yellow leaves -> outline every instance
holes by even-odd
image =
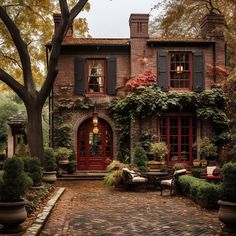
[[[28,46],[28,50],[30,55],[34,81],[35,81],[38,88],[44,80],[44,77],[46,73],[46,66],[45,44],[51,41],[54,29],[52,13],[56,11],[58,4],[58,0],[0,0],[0,5],[5,6],[7,12],[16,25],[20,32],[21,36]],[[21,64],[18,53],[9,33],[2,21],[0,19],[0,67],[10,74],[14,78],[22,84],[23,84],[23,80],[21,68]],[[75,24],[75,28],[79,33],[80,36],[86,37],[89,29],[85,18],[79,18]],[[70,8],[79,0],[69,0]],[[89,3],[84,6],[84,11],[89,11],[90,7]],[[6,89],[6,86],[0,85],[0,87]]]

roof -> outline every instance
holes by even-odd
[[[216,42],[211,40],[199,38],[164,38],[156,37],[152,37],[147,40],[147,43],[152,44],[173,44],[173,43],[181,45],[184,44],[211,44]]]
[[[128,38],[65,38],[65,39],[62,44],[64,46],[114,46],[118,46],[125,47],[130,46],[130,39]],[[164,45],[171,44],[175,43],[177,45],[175,46],[187,44],[190,45],[190,44],[197,45],[202,44],[200,45],[205,45],[214,43],[214,41],[198,38],[182,38],[184,39],[176,38],[166,38],[154,37],[150,37],[147,41],[148,44],[159,45]],[[51,46],[51,43],[48,43],[47,46]]]
[[[65,39],[62,44],[63,45],[76,45],[85,46],[89,45],[91,46],[95,45],[110,46],[129,46],[130,44],[130,40],[125,38],[88,38],[65,38]],[[49,45],[50,45],[50,43],[46,44]]]
[[[25,122],[25,117],[23,113],[18,113],[14,115],[8,119],[8,125],[23,125]]]

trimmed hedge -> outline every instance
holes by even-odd
[[[191,171],[192,176],[197,178],[201,178],[201,173],[202,175],[205,171],[206,174],[206,168],[192,168]]]
[[[211,183],[205,181],[194,177],[192,176],[184,175],[179,177],[179,182],[181,191],[183,195],[188,196],[189,196],[197,203],[202,207],[209,209],[217,208],[218,206],[217,202],[220,198],[221,191],[221,185],[218,185]]]

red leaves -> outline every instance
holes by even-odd
[[[142,86],[149,86],[155,83],[157,79],[155,74],[154,74],[150,71],[146,71],[143,73],[141,73],[137,75],[133,78],[132,78],[127,82],[125,86],[126,90],[131,91],[132,91],[136,88]]]

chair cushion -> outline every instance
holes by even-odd
[[[185,169],[179,169],[181,170],[177,170],[174,172],[174,176],[175,175],[185,174],[187,170]]]
[[[213,172],[216,168],[216,166],[207,166],[207,177],[209,175],[213,175]]]
[[[161,181],[161,185],[171,186],[172,185],[172,181],[174,180],[170,179],[167,179],[169,180],[163,180]]]
[[[147,179],[143,177],[137,176],[138,177],[133,177],[132,180],[133,183],[140,183],[140,182],[144,183],[148,180]]]

